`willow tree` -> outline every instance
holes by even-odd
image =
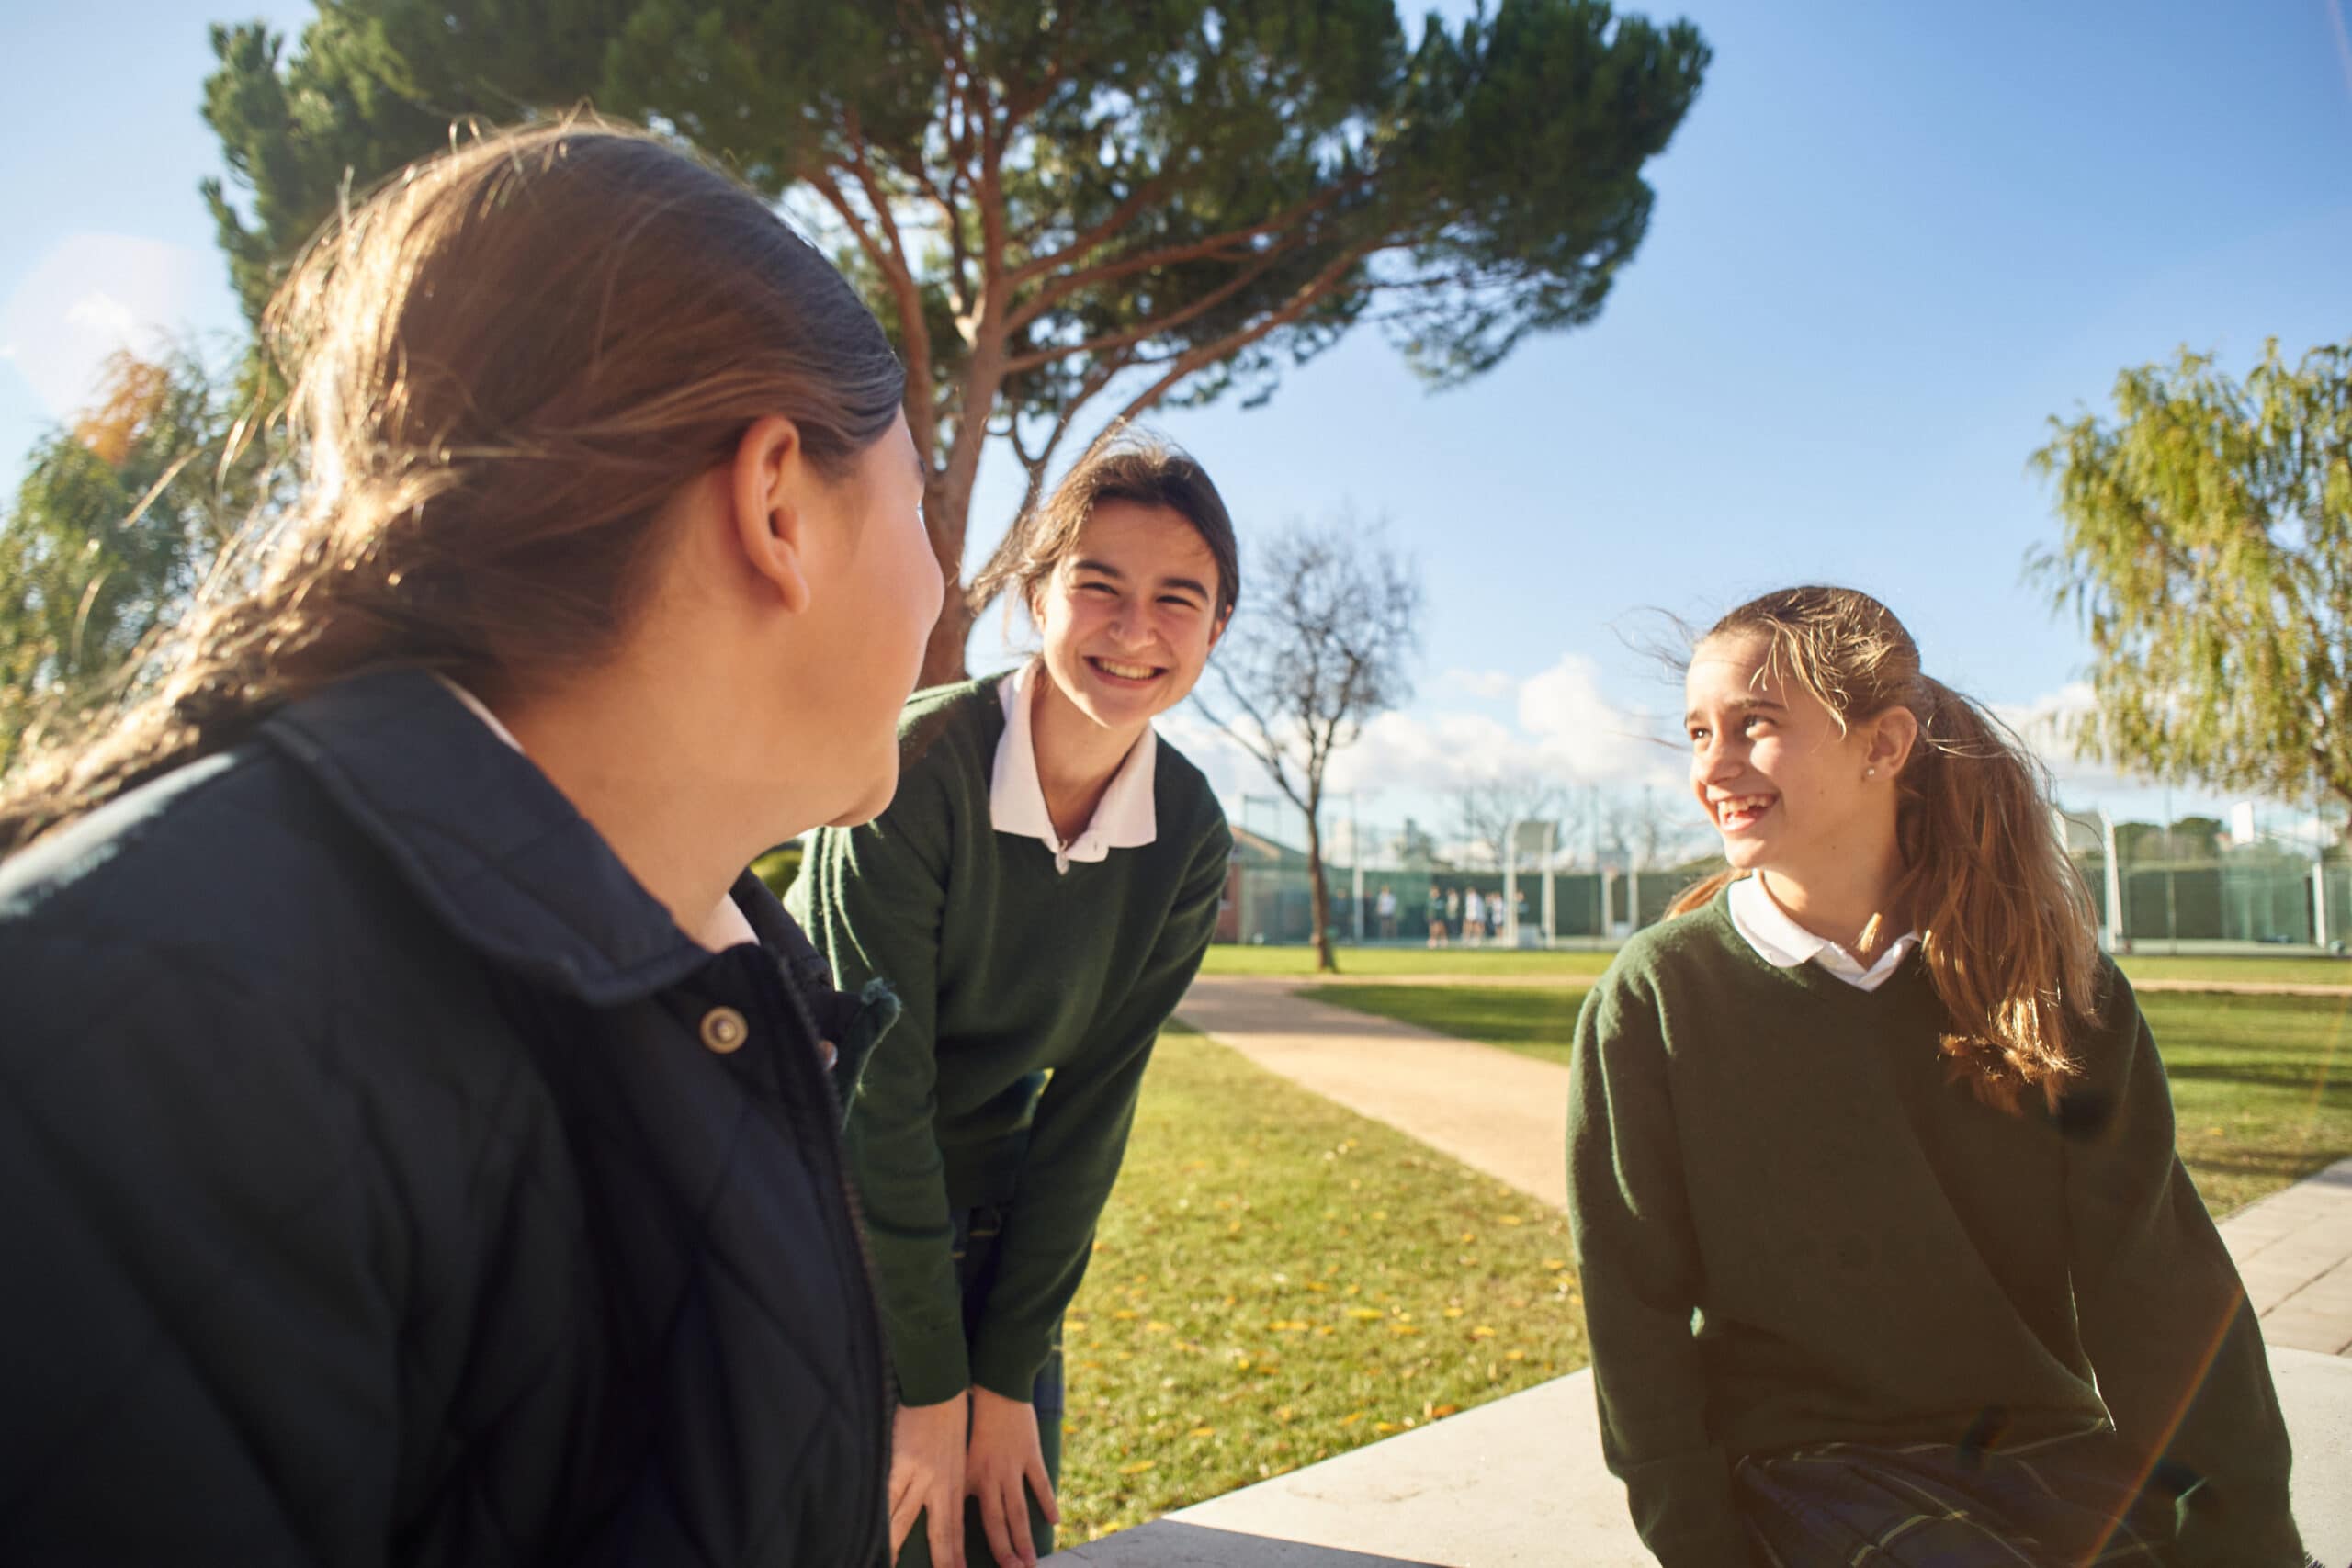
[[[892,331],[910,371],[906,417],[931,466],[925,513],[949,588],[925,670],[933,680],[959,673],[972,612],[959,589],[975,479],[993,437],[1024,468],[1032,499],[1073,432],[1154,408],[1270,396],[1282,373],[1375,323],[1432,386],[1454,386],[1492,367],[1527,335],[1589,322],[1645,233],[1654,197],[1642,172],[1683,120],[1709,55],[1695,28],[1619,15],[1601,0],[1507,0],[1451,28],[1432,17],[1409,41],[1392,0],[323,0],[295,52],[258,26],[217,30],[206,109],[245,199],[209,189],[226,250],[250,308],[346,193],[445,142],[458,117],[506,121],[584,102],[674,131],[720,158],[833,243]]]
[[[137,657],[182,611],[224,544],[259,504],[266,475],[256,450],[235,440],[236,393],[190,348],[177,345],[148,357],[119,352],[107,363],[94,403],[34,446],[12,502],[0,510],[0,770],[24,744],[107,700],[134,671]]]
[[[2055,482],[2063,543],[2035,560],[2060,606],[2075,608],[2093,643],[2096,710],[2085,738],[2104,757],[2165,776],[2306,800],[2324,791],[2352,804],[2352,345],[2317,348],[2290,367],[2273,342],[2242,382],[2216,369],[2211,357],[2184,352],[2175,366],[2127,369],[2115,386],[2115,417],[2052,421],[2053,437],[2033,460]]]

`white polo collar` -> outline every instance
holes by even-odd
[[[1865,967],[1841,945],[1803,928],[1770,895],[1758,875],[1749,874],[1731,884],[1728,897],[1729,911],[1736,930],[1758,953],[1777,967],[1792,968],[1815,961],[1830,975],[1863,991],[1875,991],[1894,975],[1919,937],[1916,931],[1904,933],[1872,964]]]
[[[1002,681],[1000,691],[1006,723],[994,757],[989,795],[991,823],[996,831],[1039,840],[1053,852],[1057,870],[1066,875],[1070,863],[1102,863],[1113,849],[1143,847],[1156,841],[1156,732],[1148,726],[1122,762],[1086,829],[1067,845],[1061,841],[1048,811],[1035,762],[1031,711],[1042,665],[1035,660]]]
[[[434,677],[507,746],[519,752],[524,750],[517,739],[474,694],[447,675],[435,672]]]

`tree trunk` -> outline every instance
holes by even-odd
[[[930,634],[919,682],[924,688],[957,682],[967,679],[966,645],[975,618],[967,605],[962,583],[949,575],[940,616]]]
[[[944,470],[935,470],[926,487],[923,515],[944,582],[942,608],[929,637],[920,676],[920,686],[926,688],[957,682],[967,678],[966,644],[975,617],[967,605],[964,564],[973,475],[959,465],[951,465]]]
[[[1334,974],[1339,972],[1329,936],[1329,891],[1326,883],[1317,813],[1310,811],[1307,815],[1306,828],[1311,921],[1319,973]]]

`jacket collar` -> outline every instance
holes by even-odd
[[[713,956],[684,933],[548,777],[477,718],[447,686],[424,671],[399,670],[349,678],[279,711],[263,725],[260,736],[306,771],[356,827],[381,849],[407,884],[460,939],[493,961],[597,1007],[636,1000],[677,983]],[[747,873],[735,888],[757,935],[782,958],[807,942],[765,888]]]

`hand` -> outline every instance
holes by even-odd
[[[969,1449],[964,1467],[966,1489],[979,1501],[984,1529],[999,1568],[1035,1568],[1037,1563],[1023,1483],[1034,1491],[1048,1521],[1059,1526],[1057,1505],[1043,1458],[1035,1407],[1028,1401],[1010,1399],[977,1385],[971,1391],[972,1409]]]
[[[918,1514],[925,1516],[933,1568],[967,1568],[962,1551],[967,1397],[960,1393],[946,1402],[924,1406],[900,1406],[896,1413],[888,1496],[893,1560],[901,1550]]]

